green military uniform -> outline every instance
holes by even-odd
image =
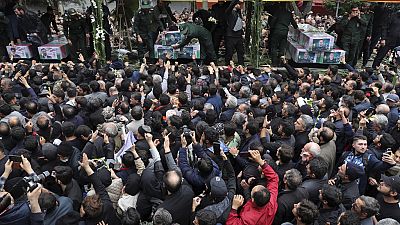
[[[284,55],[287,47],[287,39],[290,23],[296,29],[298,28],[297,24],[294,19],[292,14],[287,7],[287,3],[281,3],[274,5],[271,9],[270,13],[273,15],[269,17],[269,22],[271,29],[270,39],[269,44],[270,55],[272,63],[272,65],[277,66],[279,63],[279,58]]]
[[[365,13],[361,15],[361,18],[367,22],[367,25],[365,26],[361,26],[361,38],[359,43],[359,47],[357,55],[358,58],[361,58],[361,55],[364,54],[364,57],[363,64],[366,64],[367,59],[366,58],[367,54],[368,56],[368,50],[370,42],[365,38],[370,37],[371,37],[372,33],[372,28],[374,15],[373,12],[368,11],[368,12]]]
[[[86,56],[86,48],[85,43],[86,39],[86,35],[88,32],[88,28],[87,28],[85,19],[80,15],[73,9],[69,10],[69,15],[65,20],[63,25],[64,31],[64,33],[67,39],[71,41],[71,46],[70,50],[72,60],[77,61],[79,56],[78,52],[82,53],[85,58]]]
[[[210,32],[205,28],[202,26],[192,23],[185,23],[180,25],[179,24],[179,28],[184,37],[182,41],[178,46],[178,48],[184,47],[186,45],[194,38],[198,38],[200,45],[200,55],[201,59],[206,59],[206,61],[211,62],[215,60],[216,56],[212,40],[212,36]]]
[[[150,58],[154,58],[154,45],[158,35],[159,31],[162,31],[163,26],[160,20],[157,10],[151,9],[140,9],[135,16],[134,21],[133,27],[136,34],[141,36],[142,42],[143,43],[139,43],[139,47],[138,52],[139,58],[142,59],[147,50],[150,52]]]
[[[367,21],[366,21],[362,18],[354,17],[349,20],[347,16],[346,16],[340,21],[340,25],[343,30],[343,31],[341,39],[341,44],[342,48],[346,51],[346,62],[352,66],[354,67],[357,63],[357,54],[360,43],[360,41],[362,38],[363,27],[367,27]]]

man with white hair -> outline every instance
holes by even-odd
[[[112,103],[118,98],[118,94],[119,94],[118,90],[115,86],[111,86],[113,87],[110,87],[108,93],[109,91],[109,95],[106,99],[105,104],[107,106],[112,106]]]
[[[321,151],[320,146],[316,143],[312,142],[308,142],[310,143],[305,144],[301,151],[300,156],[301,157],[299,161],[296,165],[295,168],[300,171],[303,177],[304,177],[307,175],[307,171],[306,167],[311,160],[317,156],[320,155]]]
[[[395,220],[390,218],[385,218],[387,219],[383,219],[378,222],[377,225],[400,225],[400,223]]]
[[[222,112],[220,116],[219,122],[224,123],[229,121],[232,119],[234,112],[235,114],[237,103],[237,98],[232,95],[229,95],[225,103],[225,107],[222,110]]]
[[[296,162],[300,158],[300,154],[303,148],[307,143],[309,141],[308,137],[308,133],[309,133],[314,124],[314,121],[312,117],[306,114],[302,115],[296,120],[294,124],[295,128],[295,132],[294,137],[295,137],[294,158],[293,158]]]

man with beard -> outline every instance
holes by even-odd
[[[295,122],[294,124],[295,128],[295,139],[294,156],[293,160],[297,162],[300,158],[300,154],[304,146],[309,142],[308,137],[308,135],[310,131],[314,124],[313,118],[307,115],[301,115]]]
[[[391,218],[397,220],[395,221],[400,221],[400,206],[399,202],[400,190],[400,175],[394,176],[388,176],[382,175],[382,179],[377,189],[382,195],[377,195],[377,199],[381,207],[378,216],[377,214],[377,219],[380,220],[386,218]]]
[[[45,27],[38,16],[34,12],[28,11],[25,7],[17,4],[14,8],[14,12],[18,18],[18,28],[20,31],[22,41],[27,41],[31,43],[33,47],[34,55],[35,59],[36,58],[40,57],[36,48],[46,43],[48,43],[47,32]]]
[[[343,206],[348,210],[352,208],[352,204],[358,196],[359,198],[358,178],[364,175],[365,173],[363,168],[351,162],[347,162],[339,167],[337,173],[334,178],[328,181],[328,184],[338,186],[336,187],[340,188],[343,195],[342,202]]]

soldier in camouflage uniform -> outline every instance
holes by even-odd
[[[343,33],[341,39],[341,44],[342,48],[346,51],[346,62],[354,67],[357,63],[357,59],[358,59],[357,55],[363,30],[367,26],[367,22],[361,16],[359,8],[357,6],[353,6],[351,12],[348,16],[344,16],[339,25],[343,29]]]
[[[149,51],[151,60],[154,58],[154,45],[159,33],[162,29],[163,26],[160,20],[158,12],[152,8],[151,9],[141,8],[135,16],[134,21],[133,27],[135,32],[137,36],[137,40],[139,44],[138,55],[141,60],[147,51]]]
[[[63,23],[64,33],[70,45],[71,60],[76,61],[77,61],[79,56],[78,51],[80,54],[81,52],[84,57],[86,57],[86,40],[89,36],[88,28],[86,25],[85,17],[84,19],[75,9],[72,8],[68,10],[68,16],[65,20],[64,25]]]

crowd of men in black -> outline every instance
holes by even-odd
[[[324,72],[315,72],[307,68],[292,68],[283,57],[279,62],[286,70],[268,66],[262,69],[230,63],[226,66],[198,65],[196,61],[186,64],[171,63],[168,59],[159,59],[153,64],[142,63],[139,71],[112,54],[106,66],[100,66],[96,57],[88,58],[81,53],[77,60],[52,64],[42,64],[32,60],[0,63],[1,89],[0,114],[0,224],[54,224],[139,225],[150,224],[213,225],[217,224],[286,225],[334,225],[398,225],[400,220],[400,127],[399,106],[400,84],[396,72],[390,67],[356,69],[342,59],[342,63],[349,71],[345,74],[339,74],[338,66],[332,65]],[[240,27],[236,22],[232,29]]]

